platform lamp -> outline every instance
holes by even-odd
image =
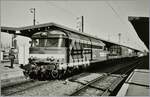
[[[118,41],[120,45],[121,43],[121,33],[118,33],[118,39],[119,37]],[[122,53],[122,48],[120,47],[119,46],[120,50],[120,56]]]
[[[32,14],[33,12],[33,25],[35,25],[35,20],[36,22],[35,17],[35,8],[31,8],[29,9]]]
[[[0,32],[0,62],[1,64],[2,53],[1,55],[2,50],[1,41],[1,30]]]
[[[118,33],[119,40],[118,38],[119,43],[120,45],[121,41],[121,33]]]

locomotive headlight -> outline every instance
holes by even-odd
[[[47,61],[51,60],[49,59],[51,58],[47,57]]]
[[[57,58],[57,63],[62,63],[60,64],[64,63],[64,58],[59,58],[58,60]]]
[[[38,57],[33,57],[33,60],[36,60],[37,58]]]
[[[45,66],[41,66],[41,69],[45,68],[43,67]]]
[[[52,58],[51,56],[50,61],[54,61],[55,60],[53,56]]]
[[[36,57],[31,56],[28,60],[31,61],[32,60],[36,60],[38,58]]]
[[[33,56],[29,57],[31,58],[28,58],[29,61],[33,60]]]
[[[30,59],[33,59],[33,56],[31,56]]]
[[[31,68],[34,69],[35,69],[35,65],[33,64],[31,64]]]
[[[57,63],[61,62],[60,61],[60,59],[57,59]]]

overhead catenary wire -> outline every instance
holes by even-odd
[[[110,7],[117,17],[118,20],[118,17],[122,24],[123,24],[128,28],[127,24],[125,24],[127,23],[123,21],[119,14],[113,6],[107,1],[106,2],[109,7]],[[129,35],[130,34],[133,38],[134,36],[132,34],[127,31]]]
[[[75,13],[71,12],[70,10],[66,9],[63,7],[58,6],[56,3],[53,2],[50,2],[48,3],[49,4],[57,8],[57,9],[62,10],[63,12],[67,13],[75,17],[77,17],[77,15]],[[47,2],[46,2],[47,3]]]
[[[115,14],[116,18],[119,19],[122,24],[125,25],[126,28],[128,28],[127,23],[123,21],[119,14],[113,6],[107,1],[105,1],[106,3],[109,7],[110,9],[111,7],[111,9]],[[132,34],[127,31],[128,34],[131,35],[131,37],[134,37],[133,34]],[[131,41],[135,44],[137,44],[137,41],[133,40]],[[127,35],[127,34],[125,34],[127,38],[128,38]],[[139,44],[138,45],[139,47]]]
[[[79,18],[79,15],[74,13],[74,12],[71,11],[65,8],[60,6],[57,4],[53,2],[51,2],[47,3],[54,7],[72,16],[73,17],[77,18],[75,19]],[[77,29],[79,25],[77,21]],[[65,4],[66,4],[66,3],[65,2]]]

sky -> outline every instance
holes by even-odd
[[[31,8],[35,8],[36,10],[36,24],[40,24],[44,23],[53,22],[78,30],[77,27],[77,21],[78,23],[77,17],[84,16],[84,32],[90,34],[99,38],[107,40],[118,43],[119,41],[119,35],[117,34],[121,33],[121,37],[120,44],[134,48],[135,48],[142,51],[147,49],[144,44],[139,38],[130,22],[128,20],[128,16],[149,17],[149,0],[96,0],[91,1],[87,0],[81,0],[83,1],[77,0],[78,1],[73,0],[69,1],[69,0],[58,1],[48,0],[20,0],[22,1],[14,0],[2,0],[1,3],[1,26],[18,27],[33,25],[33,15],[30,11],[29,9]]]

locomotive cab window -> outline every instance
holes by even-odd
[[[33,39],[32,43],[32,47],[65,47],[65,39],[61,38],[41,38],[39,39]]]
[[[49,30],[51,31],[39,32],[35,33],[32,37],[32,41],[31,46],[34,47],[65,47],[66,45],[66,34],[63,32],[59,30]]]

